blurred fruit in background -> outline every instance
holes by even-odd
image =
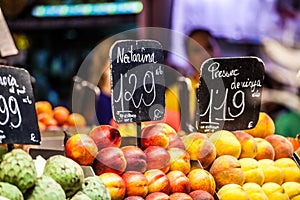
[[[35,101],[35,106],[37,115],[42,114],[40,113],[44,113],[51,114],[52,112],[52,104],[51,106],[50,102],[46,101],[37,101],[36,103]]]
[[[63,125],[67,125],[69,127],[74,127],[81,128],[86,126],[86,121],[83,115],[79,113],[71,113],[68,118],[65,124]]]
[[[71,113],[66,107],[62,106],[58,106],[54,107],[47,101],[39,101],[35,102],[35,107],[38,121],[38,125],[40,129],[40,131],[45,131],[51,129],[70,128],[81,128],[86,127],[87,123],[85,118],[82,114],[78,113]]]
[[[66,107],[62,106],[58,106],[53,109],[53,118],[57,120],[58,125],[62,125],[68,120],[70,113],[68,109]]]
[[[286,137],[291,143],[293,146],[294,152],[298,150],[296,149],[299,149],[300,145],[300,134],[297,134],[295,138],[293,137]]]

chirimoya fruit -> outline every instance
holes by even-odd
[[[21,192],[16,186],[6,182],[0,182],[0,196],[6,197],[7,198],[11,200],[23,200],[24,198],[23,199],[23,194]]]
[[[28,200],[65,200],[66,198],[65,192],[64,191],[60,185],[53,179],[50,177],[45,175],[38,178],[34,187],[34,188],[27,193],[26,198]]]
[[[110,194],[108,190],[102,181],[99,176],[93,176],[91,177],[86,177],[83,182],[81,191],[85,194],[91,198],[91,200],[109,200],[111,199]]]
[[[84,174],[83,170],[80,165],[71,159],[61,155],[54,155],[47,159],[44,170],[43,174],[51,177],[58,183],[61,185],[66,194],[66,198],[73,196],[76,192],[80,190],[84,179]]]
[[[23,193],[34,185],[36,181],[37,177],[37,172],[32,157],[22,149],[13,149],[13,150],[7,153],[3,156],[3,159],[0,165],[0,181],[7,182],[17,186],[21,191]]]
[[[90,198],[85,194],[82,192],[80,191],[76,193],[70,200],[91,200],[91,198]]]

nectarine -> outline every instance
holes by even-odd
[[[118,174],[122,174],[125,171],[127,163],[123,152],[120,148],[116,147],[108,147],[101,149],[98,153],[95,160],[94,159],[93,167],[96,174],[99,175],[103,173],[109,172],[113,172]]]
[[[155,193],[151,193],[146,196],[145,200],[170,200],[170,199],[169,195],[166,194],[162,192],[153,192]]]
[[[167,148],[169,144],[169,139],[168,135],[171,134],[176,134],[176,132],[172,127],[165,123],[159,123],[155,124],[151,124],[146,126],[142,128],[141,135],[141,144],[143,149],[145,149],[150,146],[159,146],[165,148]]]
[[[216,157],[216,149],[212,142],[210,141],[206,135],[198,132],[194,132],[184,136],[182,136],[182,140],[185,146],[186,150],[190,155],[190,159],[193,160],[199,160],[203,168],[208,168],[215,159]]]
[[[110,192],[111,200],[121,200],[125,197],[126,191],[126,187],[125,182],[120,175],[119,175],[115,173],[107,172],[108,173],[104,173],[99,176],[102,181],[106,187],[109,191]]]
[[[170,155],[166,149],[162,147],[158,146],[148,146],[144,151],[145,155],[146,153],[147,170],[152,169],[159,169],[166,173],[169,171],[170,165]]]
[[[92,138],[85,134],[75,134],[70,137],[67,141],[65,145],[65,152],[66,156],[77,162],[78,164],[83,165],[92,165],[96,156],[98,152],[98,149]]]
[[[191,196],[193,200],[214,200],[213,194],[212,196],[209,192],[202,190],[195,190],[193,191],[188,195]]]
[[[140,196],[144,198],[148,193],[148,183],[147,179],[143,173],[135,171],[128,171],[123,173],[122,177],[125,182],[126,188],[126,195],[129,196]]]
[[[94,141],[96,144],[99,150],[100,150],[103,148],[112,146],[115,147],[120,147],[121,143],[121,137],[120,133],[117,128],[114,127],[109,125],[99,125],[90,130],[89,135]]]
[[[171,171],[167,173],[167,176],[170,182],[170,185],[171,193],[181,192],[184,193],[189,193],[191,190],[190,180],[187,178],[185,174],[180,171]]]
[[[188,174],[191,168],[190,160],[190,156],[188,152],[180,148],[169,148],[168,151],[170,155],[170,171],[172,171],[176,170],[181,171],[185,174]]]
[[[147,168],[146,155],[143,150],[136,146],[124,146],[120,149],[123,151],[127,164],[126,171],[134,171],[145,172]]]
[[[166,194],[169,194],[170,190],[170,182],[166,174],[162,171],[158,169],[149,169],[151,170],[147,170],[144,174],[147,179],[148,183],[148,193],[158,192],[162,192]]]
[[[176,192],[178,193],[174,193],[169,196],[170,198],[170,200],[193,200],[192,197],[185,193]]]

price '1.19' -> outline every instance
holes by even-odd
[[[200,115],[202,117],[208,115],[208,121],[206,121],[200,122],[203,124],[218,124],[218,121],[229,121],[233,120],[243,114],[245,107],[245,94],[243,91],[239,90],[234,93],[232,97],[232,100],[231,105],[227,105],[228,99],[228,88],[225,88],[225,93],[221,93],[217,90],[211,89],[210,92],[210,98],[207,107],[202,114],[201,112]],[[215,101],[216,98],[219,101],[222,97],[224,94],[224,97],[219,104],[219,106],[215,106],[217,105]]]

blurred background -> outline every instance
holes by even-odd
[[[225,1],[211,0],[143,0],[139,1],[127,0],[0,0],[0,6],[19,53],[13,56],[6,57],[5,61],[10,65],[26,68],[35,79],[34,88],[36,100],[48,100],[54,105],[63,105],[70,108],[70,98],[72,93],[73,79],[84,59],[97,44],[107,38],[123,31],[141,27],[158,27],[167,28],[185,34],[196,28],[203,28],[209,30],[216,38],[220,46],[222,56],[259,56],[265,63],[266,76],[265,81],[266,90],[261,109],[268,111],[274,118],[283,110],[288,109],[299,110],[299,83],[297,74],[300,67],[300,19],[299,15],[300,9],[300,0],[229,0]],[[165,34],[164,38],[168,38],[172,49],[184,53],[184,41],[179,41]],[[172,55],[167,55],[167,62],[176,69],[185,69],[185,63]]]

